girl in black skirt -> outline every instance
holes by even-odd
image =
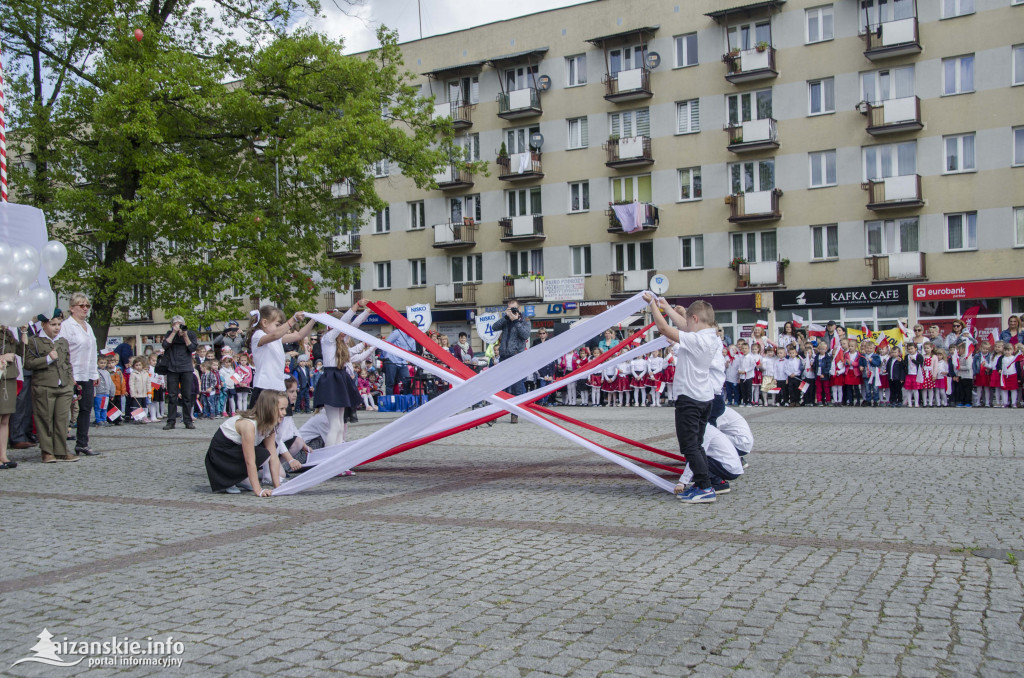
[[[362,400],[359,394],[357,384],[347,368],[351,358],[346,338],[338,329],[331,329],[320,338],[323,351],[324,369],[314,394],[314,408],[323,407],[328,417],[329,427],[328,437],[324,444],[330,446],[339,444],[345,440],[346,414],[354,410]]]
[[[271,489],[262,487],[259,481],[258,468],[269,459],[272,482],[275,488],[280,486],[281,469],[277,454],[271,454],[271,450],[276,451],[275,428],[284,418],[288,401],[283,391],[263,390],[252,408],[228,419],[221,424],[211,441],[205,460],[205,464],[212,491],[217,492],[229,491],[236,485],[247,479],[252,491],[259,497],[271,496]]]

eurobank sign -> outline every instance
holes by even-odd
[[[914,285],[912,294],[915,301],[971,299],[985,299],[1024,296],[1024,279],[1006,279],[982,281],[938,283]]]

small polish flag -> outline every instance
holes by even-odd
[[[196,405],[199,412],[203,412],[202,402],[201,399],[197,395],[196,400]]]
[[[889,340],[888,336],[884,335],[882,339],[879,343],[877,347],[879,349],[890,346],[889,345]]]
[[[799,384],[798,389],[803,395],[808,390],[809,386],[809,384],[805,381],[801,381],[800,386]]]
[[[108,408],[109,402],[109,398],[106,396],[102,396],[100,402],[100,407],[105,410]]]
[[[777,394],[781,393],[781,388],[777,387],[776,388],[772,388],[767,391],[770,394]]]
[[[795,328],[799,328],[803,327],[804,323],[804,319],[800,316],[794,313],[792,315],[792,322]]]
[[[131,415],[134,421],[140,421],[146,418],[146,413],[145,409],[140,407],[132,410]]]
[[[105,348],[104,350],[100,351],[100,354],[106,356],[110,356],[114,354],[115,352],[113,348]]]
[[[238,372],[234,372],[230,377],[230,381],[236,385],[240,384],[243,379],[242,375]]]
[[[901,320],[897,319],[898,326],[905,340],[911,336],[911,335],[908,329]]]
[[[864,321],[862,321],[861,327],[861,331],[864,339],[872,339],[872,333]]]
[[[826,334],[826,330],[825,326],[820,325],[813,323],[809,324],[808,332],[809,336],[818,337],[824,337]]]
[[[768,325],[767,321],[765,320],[757,320],[755,324],[756,327],[760,327],[763,329],[767,329]]]
[[[109,421],[115,421],[120,418],[121,418],[123,413],[120,410],[116,405],[111,405],[107,412],[107,416]]]

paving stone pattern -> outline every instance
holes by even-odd
[[[201,421],[196,432],[129,425],[95,431],[92,446],[104,454],[72,464],[41,465],[37,450],[11,451],[20,468],[0,474],[0,676],[80,675],[309,676],[326,674],[372,676],[1024,676],[1024,569],[1005,559],[975,557],[970,550],[1022,551],[1024,544],[1024,417],[1008,410],[743,409],[757,440],[748,471],[714,506],[686,506],[632,474],[526,422],[479,428],[364,468],[295,496],[266,499],[209,493],[202,458],[215,424]],[[60,668],[14,661],[27,656],[44,626],[56,637],[81,641],[172,636],[185,644],[182,667]],[[671,409],[565,408],[568,414],[675,452]],[[362,414],[349,437],[364,437],[397,415]]]

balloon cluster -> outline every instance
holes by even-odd
[[[47,285],[42,285],[38,282],[40,270],[50,278],[61,269],[67,260],[67,251],[64,245],[58,241],[49,241],[41,251],[30,245],[0,242],[0,325],[15,327],[25,325],[38,315],[51,316],[56,306],[56,296]]]

